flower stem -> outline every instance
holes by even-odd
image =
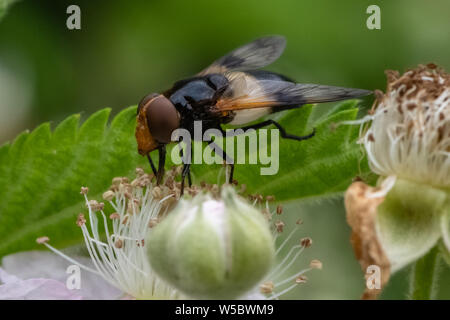
[[[414,300],[429,300],[434,298],[435,292],[439,261],[439,250],[437,245],[424,256],[417,261],[414,266],[412,270],[410,289],[410,298]]]

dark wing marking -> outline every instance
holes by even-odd
[[[280,57],[286,46],[286,41],[284,37],[280,36],[269,36],[267,37],[263,37],[236,49],[212,63],[210,66],[199,73],[200,76],[213,73],[223,73],[227,71],[241,71],[258,69],[266,66],[272,63]]]
[[[294,97],[299,96],[303,97],[307,103],[318,103],[331,102],[350,99],[357,98],[369,95],[373,93],[372,91],[363,89],[353,88],[348,88],[332,86],[321,85],[313,84],[296,84],[291,88],[287,88],[286,91],[287,95],[291,95],[295,99]]]
[[[257,80],[247,74],[234,72],[229,75],[230,83],[229,88],[217,102],[215,107],[217,111],[227,111],[247,109],[267,107],[303,105],[309,103],[316,103],[337,101],[360,97],[372,94],[372,92],[367,90],[310,84],[298,84],[284,81],[264,80]]]

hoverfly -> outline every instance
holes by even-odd
[[[203,131],[212,128],[222,131],[221,124],[245,125],[271,113],[299,107],[305,104],[337,101],[369,95],[372,91],[313,84],[299,84],[283,75],[268,71],[258,70],[270,64],[279,58],[287,44],[283,36],[268,36],[256,40],[238,48],[214,62],[208,67],[193,77],[181,80],[175,83],[172,88],[160,94],[153,93],[144,97],[138,105],[136,135],[139,153],[147,157],[159,184],[162,180],[166,154],[166,144],[170,143],[172,133],[175,129],[184,128],[193,135],[194,121],[202,121]],[[300,141],[314,137],[315,131],[305,136],[297,136],[290,134],[276,121],[269,119],[256,124],[240,127],[244,130],[261,128],[270,125],[276,126],[280,131],[281,137]],[[190,163],[184,163],[181,181],[181,192],[183,192],[186,175],[191,186]],[[149,154],[155,149],[159,150],[159,161],[157,170]],[[229,182],[233,181],[234,164],[231,164]],[[226,153],[222,158],[226,159]]]

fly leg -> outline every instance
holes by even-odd
[[[191,186],[190,169],[190,163],[186,163],[184,164],[183,165],[182,175],[181,178],[181,186],[180,197],[183,196],[184,192],[184,188],[186,177],[187,176],[188,176],[188,180],[189,186]]]
[[[190,162],[186,161],[183,161],[182,180],[181,183],[181,190],[180,195],[182,196],[184,193],[185,178],[187,174],[189,188],[190,187],[192,186],[192,181],[190,169]],[[180,148],[180,156],[182,160],[184,160],[183,154],[183,148]],[[181,142],[183,140],[180,138],[179,142]]]
[[[150,153],[147,153],[147,157],[152,170],[154,175],[155,175],[156,178],[157,175],[157,171],[155,166],[151,158]]]
[[[216,154],[218,151],[220,155],[225,162],[225,163],[230,165],[230,174],[228,178],[228,183],[231,184],[232,184],[233,180],[234,168],[234,160],[227,155],[223,149],[218,146],[215,142],[211,142],[210,146]],[[219,126],[219,130],[224,134],[225,137],[225,133]]]
[[[231,164],[230,165],[230,171],[229,180],[229,184],[232,184],[233,183],[234,167],[234,163],[233,163]]]
[[[188,184],[190,188],[192,185],[192,179],[190,170],[189,168],[188,175]]]
[[[157,175],[157,185],[160,185],[164,176],[164,171],[166,155],[166,147],[165,145],[163,145],[158,148],[159,153],[159,159]]]
[[[245,130],[243,131],[250,129],[259,129],[261,128],[272,124],[279,129],[282,138],[295,140],[299,141],[306,140],[312,138],[315,134],[316,130],[314,127],[313,130],[310,134],[304,136],[300,136],[294,135],[287,133],[285,129],[277,122],[274,120],[270,119],[260,123],[244,127],[238,128],[243,130]],[[236,134],[229,134],[226,136],[234,136],[238,134]]]
[[[311,138],[315,135],[316,129],[314,128],[310,134],[303,136],[298,136],[287,133],[285,129],[277,122],[274,120],[270,119],[260,123],[252,125],[239,128],[245,131],[251,129],[257,130],[261,128],[272,124],[278,128],[280,132],[282,138],[295,140],[299,141],[306,140]],[[240,134],[238,133],[227,133],[220,127],[219,129],[222,133],[224,137],[230,137],[235,136]],[[234,162],[230,163],[231,169],[229,179],[229,183],[232,183],[233,179],[234,169]],[[227,155],[223,152],[224,157],[222,158],[226,159]]]

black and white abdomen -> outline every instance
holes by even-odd
[[[228,124],[235,125],[243,125],[249,123],[269,114],[273,112],[271,106],[266,108],[249,109],[243,110],[238,110],[233,112],[234,114],[233,120],[228,123]]]

